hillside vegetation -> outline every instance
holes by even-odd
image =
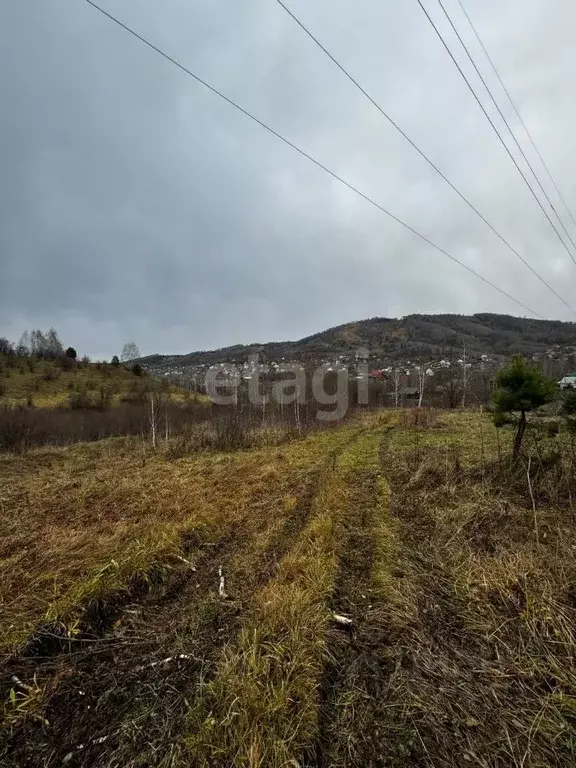
[[[36,358],[30,355],[0,354],[0,452],[9,451],[21,452],[40,445],[55,445],[103,439],[112,436],[143,435],[155,430],[177,435],[210,417],[210,401],[208,397],[173,385],[145,374],[139,366],[130,368],[104,363],[77,362],[64,356],[51,359]]]
[[[63,358],[56,360],[47,360],[28,357],[12,357],[0,354],[0,406],[30,405],[40,408],[64,407],[70,404],[71,395],[84,395],[88,402],[96,403],[103,397],[109,405],[114,406],[125,400],[132,399],[147,386],[146,379],[136,375],[128,368],[102,363],[79,363]],[[166,396],[175,402],[182,402],[186,395],[183,390],[172,386],[163,388]]]
[[[278,443],[266,436],[249,450],[193,452],[179,457],[170,438],[153,450],[139,440],[119,439],[0,455],[0,622],[2,726],[0,761],[5,766],[44,766],[266,768],[338,766],[564,766],[576,764],[576,537],[572,496],[575,464],[573,439],[565,427],[531,415],[521,463],[510,465],[512,429],[497,429],[485,413],[413,410],[357,412],[345,423]]]
[[[528,355],[543,355],[556,344],[576,354],[576,323],[531,319],[485,313],[470,316],[460,315],[411,315],[401,319],[375,318],[345,324],[296,341],[233,346],[217,350],[174,356],[154,355],[141,359],[145,364],[155,366],[174,364],[185,365],[197,365],[246,360],[251,354],[260,354],[261,358],[269,360],[294,359],[300,360],[333,358],[339,355],[353,353],[359,348],[364,348],[377,357],[389,360],[419,357],[433,358],[461,356],[463,345],[478,355],[509,357],[517,353]]]

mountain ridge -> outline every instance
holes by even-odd
[[[392,360],[415,358],[453,357],[461,354],[464,346],[472,354],[505,357],[518,353],[530,356],[546,354],[552,348],[558,347],[569,353],[576,350],[576,323],[552,320],[538,320],[491,313],[477,313],[472,315],[448,314],[427,315],[415,314],[399,318],[375,317],[342,324],[294,341],[238,344],[211,350],[203,350],[180,355],[150,355],[139,359],[146,366],[161,367],[164,363],[193,366],[245,361],[252,355],[258,354],[262,360],[297,360],[303,362],[351,355],[363,347],[373,357]]]

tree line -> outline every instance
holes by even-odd
[[[77,360],[77,350],[71,346],[65,348],[56,329],[52,327],[46,331],[39,329],[25,330],[16,344],[5,337],[0,337],[0,354],[8,356],[29,357],[40,359],[49,359],[53,360],[65,357],[73,360]],[[140,352],[134,341],[125,342],[120,356],[114,354],[111,360],[112,365],[126,364],[140,357]],[[88,356],[84,356],[81,361],[87,363],[91,361]],[[141,371],[141,367],[137,363],[136,365]]]

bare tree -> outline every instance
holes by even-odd
[[[154,395],[155,394],[151,393],[150,398],[150,406],[151,410],[150,414],[151,434],[152,445],[155,449],[156,445],[156,420],[155,416]]]
[[[399,395],[401,376],[401,372],[399,368],[394,368],[393,375],[394,393],[395,403],[395,407],[398,408],[399,402]]]
[[[0,340],[0,354],[10,354],[14,351],[11,342],[7,338],[1,337]]]
[[[459,362],[462,367],[462,407],[465,407],[466,401],[467,386],[468,384],[470,374],[471,364],[467,362],[467,354],[466,347],[467,346],[463,345],[463,357]]]
[[[120,358],[121,362],[125,363],[131,361],[140,357],[140,353],[138,347],[134,341],[129,341],[124,344]]]
[[[62,357],[64,353],[64,349],[57,332],[54,328],[50,328],[50,329],[45,336],[45,346],[44,355],[55,358]]]
[[[438,372],[438,387],[444,396],[446,405],[450,408],[455,408],[461,400],[462,395],[461,388],[461,381],[460,372],[457,366],[451,365],[448,361]]]
[[[417,380],[417,384],[419,397],[418,402],[418,408],[421,408],[425,389],[426,377],[426,366],[422,365],[423,366],[416,366],[415,368]]]
[[[40,357],[44,354],[47,346],[46,339],[43,333],[40,329],[36,329],[31,331],[30,338],[30,352],[33,356]]]

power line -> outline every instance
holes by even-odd
[[[448,178],[381,106],[331,53],[305,25],[287,6],[282,0],[277,0],[278,3],[305,33],[368,100],[380,113],[404,138],[429,165],[451,188],[466,204],[508,248],[570,311],[576,315],[576,311],[567,302],[528,262],[486,218],[462,192],[456,185],[451,182]]]
[[[543,317],[540,313],[534,311],[444,249],[393,214],[374,200],[289,140],[197,75],[111,14],[103,9],[92,0],[84,0],[91,6],[145,45],[233,107],[287,145],[373,206],[401,225],[421,240],[435,249],[501,294],[528,312],[538,317]]]
[[[458,31],[445,7],[443,0],[437,0],[450,25],[457,37],[465,52],[486,90],[492,102],[496,108],[516,146],[531,172],[545,198],[556,217],[573,248],[576,250],[576,245],[565,226],[541,181],[524,151],[508,121],[501,109],[485,79],[479,69],[473,57]]]
[[[566,201],[548,166],[538,148],[513,99],[484,43],[466,9],[462,0],[457,0],[471,28],[494,72],[514,111],[521,125],[556,191],[567,212],[576,227],[576,219]]]
[[[417,0],[418,3],[449,55],[471,92],[494,131],[523,179],[529,190],[544,214],[570,258],[576,265],[576,260],[570,251],[557,229],[554,223],[517,162],[493,121],[455,57],[422,2],[422,0]]]

